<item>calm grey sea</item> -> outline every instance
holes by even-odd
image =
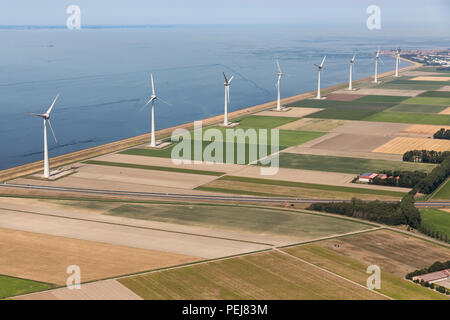
[[[403,39],[329,34],[328,32],[314,32],[298,26],[165,26],[141,28],[100,28],[71,31],[64,29],[22,29],[0,28],[1,48],[0,59],[0,169],[43,159],[42,121],[27,112],[45,112],[57,92],[61,94],[52,114],[52,122],[60,144],[56,144],[49,134],[50,157],[149,132],[150,125],[150,110],[139,111],[150,94],[149,79],[150,72],[154,73],[157,94],[173,106],[158,104],[156,112],[156,127],[159,129],[223,113],[223,72],[235,76],[231,89],[231,111],[276,99],[276,71],[275,58],[279,58],[283,70],[286,74],[282,81],[282,96],[285,97],[315,89],[317,78],[314,62],[319,64],[324,54],[328,56],[322,78],[322,87],[348,81],[348,61],[355,52],[357,56],[354,72],[355,79],[366,77],[373,73],[373,56],[378,46],[385,48],[430,48],[447,46],[438,40],[416,39]],[[385,64],[380,66],[380,72],[394,69],[394,59],[384,56]]]

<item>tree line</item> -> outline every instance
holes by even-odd
[[[436,132],[433,136],[434,139],[445,139],[450,140],[450,130],[447,130],[443,128],[442,128]]]
[[[403,161],[411,162],[415,162],[430,163],[438,164],[442,163],[444,159],[450,156],[450,151],[446,151],[442,152],[431,150],[413,150],[411,151],[407,151],[403,156]]]
[[[434,272],[450,269],[450,260],[445,262],[441,262],[437,261],[427,268],[425,268],[411,272],[406,275],[406,279],[411,280],[415,277],[418,276]],[[417,279],[412,281],[419,284],[425,287],[428,287],[446,295],[450,295],[450,290],[442,286],[432,283],[427,282],[422,279],[420,281]]]
[[[412,188],[423,179],[428,175],[424,172],[420,171],[411,171],[385,170],[380,173],[386,174],[387,178],[383,179],[379,176],[378,176],[370,181],[369,184],[388,186],[395,186],[408,188]]]

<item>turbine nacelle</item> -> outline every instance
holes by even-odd
[[[324,63],[326,59],[326,57],[325,55],[320,65],[316,64],[314,64],[318,69],[320,71],[323,69]]]

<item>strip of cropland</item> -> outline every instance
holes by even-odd
[[[432,114],[417,113],[399,112],[380,112],[363,119],[365,121],[393,122],[402,123],[420,124],[439,125],[448,125],[450,122],[450,115]]]
[[[12,296],[24,294],[46,290],[51,289],[55,285],[48,283],[40,282],[31,280],[8,276],[0,275],[0,299]]]
[[[313,155],[283,152],[279,154],[280,160],[280,167],[287,168],[333,172],[341,172],[359,174],[371,171],[375,172],[385,170],[409,170],[413,171],[417,170],[426,172],[430,172],[437,165],[431,164],[415,163],[396,161],[366,159],[360,158],[331,156]]]
[[[434,200],[450,200],[450,180],[449,180],[443,184],[438,191],[434,194],[433,199]]]
[[[396,274],[384,267],[390,263],[400,263],[385,257],[397,251],[388,248],[385,256],[378,255],[369,262],[370,258],[357,251],[358,249],[353,247],[349,248],[346,241],[347,239],[358,238],[365,245],[367,241],[365,236],[371,237],[372,234],[376,234],[376,231],[357,236],[351,236],[333,239],[311,244],[297,246],[284,249],[286,252],[303,260],[318,266],[355,282],[361,285],[365,285],[368,277],[367,268],[370,265],[378,265],[381,269],[381,289],[376,290],[394,299],[409,300],[443,300],[448,299],[446,296],[413,283],[405,280],[404,276]],[[372,244],[376,246],[387,245],[384,240],[382,244],[378,243]]]
[[[384,299],[384,297],[363,287],[346,280],[284,254],[276,251],[250,255],[197,265],[152,273],[145,275],[119,279],[121,283],[140,296],[145,299],[284,299]]]
[[[239,194],[277,196],[293,197],[308,196],[320,198],[320,194],[323,198],[324,194],[323,191],[327,191],[325,195],[331,199],[335,198],[340,199],[349,199],[356,195],[365,196],[371,195],[376,196],[384,196],[391,199],[400,198],[406,194],[406,193],[387,190],[367,189],[340,186],[295,182],[278,180],[255,178],[232,176],[223,176],[223,177],[196,188],[198,190]],[[272,187],[277,185],[277,189]]]

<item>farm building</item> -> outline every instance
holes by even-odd
[[[413,277],[413,280],[417,280],[421,281],[423,278],[423,281],[427,282],[432,283],[436,282],[450,279],[450,269],[446,269],[446,270],[439,271],[422,275],[417,276]]]
[[[358,177],[358,181],[361,182],[369,183],[370,182],[379,175],[376,173],[363,173]]]

